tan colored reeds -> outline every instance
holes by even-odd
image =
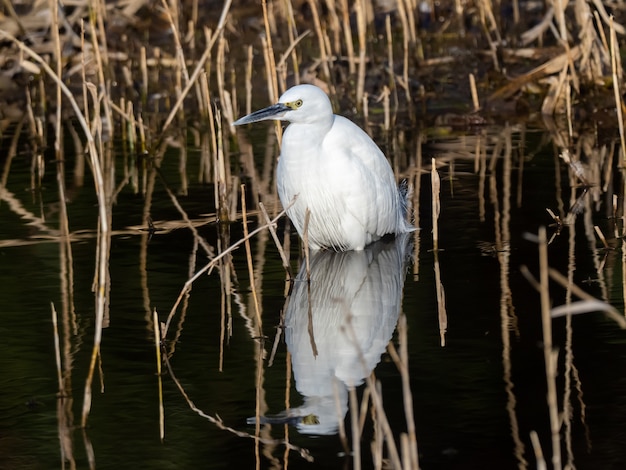
[[[616,34],[615,25],[612,17],[609,23],[610,41],[611,66],[613,82],[613,86],[616,105],[617,118],[622,154],[622,161],[626,161],[626,140],[624,128],[624,115],[623,117],[624,104],[622,98],[622,86],[623,71],[620,57],[619,47]]]
[[[108,265],[110,230],[109,207],[103,174],[103,163],[96,149],[93,135],[85,117],[70,91],[58,76],[41,57],[23,43],[8,33],[0,31],[0,37],[13,42],[27,55],[41,66],[46,73],[60,88],[73,109],[85,135],[98,199],[99,217],[99,238],[97,259],[98,269],[95,282],[96,291],[96,318],[93,348],[90,367],[85,386],[85,392],[81,424],[85,427],[91,404],[91,386],[97,358],[98,358],[108,290]]]

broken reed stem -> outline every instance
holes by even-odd
[[[479,101],[476,85],[475,77],[473,73],[470,73],[469,76],[470,89],[472,100],[474,113],[480,110],[480,106]]]
[[[436,161],[433,157],[431,160],[431,182],[432,204],[432,217],[433,249],[435,252],[439,250],[438,243],[438,219],[440,212],[440,178],[436,168]]]
[[[160,325],[156,308],[153,311],[153,325],[155,345],[157,372],[158,385],[159,407],[159,435],[162,443],[164,440],[164,410],[163,395],[162,372],[161,342],[162,341]]]
[[[554,470],[561,470],[560,423],[558,408],[556,385],[556,373],[558,353],[553,349],[552,336],[552,319],[550,313],[549,274],[548,253],[548,247],[545,227],[540,227],[538,235],[539,239],[540,286],[544,360],[546,372],[547,392],[547,402],[549,410],[550,425],[552,440],[552,464]]]
[[[228,222],[230,219],[228,200],[228,185],[227,171],[223,146],[223,138],[221,112],[216,108],[215,112],[216,140],[215,140],[217,151],[215,155],[214,168],[214,183],[216,187],[217,197],[215,203],[220,222]]]
[[[536,470],[547,470],[547,466],[545,460],[541,446],[541,444],[537,433],[534,430],[530,432],[530,436],[531,442],[535,456],[536,460]]]
[[[244,242],[250,282],[250,287],[253,298],[257,323],[259,337],[262,337],[262,324],[260,308],[256,288],[254,276],[254,269],[248,232],[248,225],[245,196],[245,184],[240,185],[241,191],[241,196],[242,214],[243,222]]]
[[[595,225],[593,227],[598,237],[601,241],[603,245],[604,249],[610,249],[610,246],[607,241],[599,226]]]

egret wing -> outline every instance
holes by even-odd
[[[349,120],[340,116],[336,116],[333,128],[323,143],[327,157],[324,162],[331,168],[329,176],[335,179],[337,187],[341,190],[346,210],[361,223],[367,232],[377,237],[396,231],[399,206],[399,199],[397,185],[391,166],[383,153],[365,132]]]

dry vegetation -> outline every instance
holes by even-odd
[[[37,185],[50,161],[62,162],[67,154],[86,155],[98,198],[97,269],[94,278],[96,325],[90,372],[84,388],[82,427],[88,422],[103,330],[108,318],[109,262],[113,205],[120,190],[129,187],[146,198],[142,227],[153,233],[150,211],[152,193],[167,149],[179,149],[183,195],[186,187],[186,150],[189,140],[201,150],[198,181],[214,184],[215,195],[209,220],[240,221],[253,213],[261,219],[260,227],[232,245],[226,236],[215,248],[198,239],[198,249],[212,259],[206,266],[195,270],[162,325],[154,315],[157,349],[175,379],[167,359],[174,353],[175,341],[166,349],[161,347],[179,310],[184,308],[195,279],[207,272],[218,271],[227,297],[233,275],[229,252],[243,243],[248,253],[252,295],[256,297],[250,239],[269,229],[289,273],[289,237],[282,246],[274,230],[280,213],[270,180],[280,127],[268,133],[268,153],[262,165],[253,163],[251,144],[231,126],[236,117],[275,100],[291,83],[312,82],[327,90],[335,104],[356,114],[365,125],[410,132],[435,121],[429,105],[448,89],[455,104],[446,108],[443,122],[470,126],[521,111],[563,117],[567,125],[554,133],[555,142],[574,175],[595,174],[598,188],[610,178],[610,162],[624,159],[622,66],[619,50],[623,35],[624,5],[597,1],[512,3],[510,10],[485,0],[445,2],[402,0],[383,6],[364,0],[236,2],[144,0],[59,2],[38,0],[2,2],[0,22],[0,110],[5,184],[18,142],[28,140],[32,154],[33,186]],[[395,467],[414,468],[419,465],[412,413],[407,411],[407,432],[397,447],[391,432],[381,424],[371,448],[381,466],[385,455]],[[617,152],[582,143],[570,154],[578,117],[586,118],[607,112],[619,126],[621,141]],[[537,282],[544,299],[545,339],[555,469],[560,466],[559,439],[561,430],[553,382],[556,373],[550,338],[550,309],[547,300],[548,264]],[[497,191],[489,176],[496,158],[511,161],[510,134],[486,145],[486,140],[471,143],[466,156],[475,160],[483,191]],[[431,165],[421,162],[420,142],[411,158],[394,162],[400,176],[410,177],[419,196],[421,174],[430,171],[433,183],[433,228],[439,212],[437,167],[449,164],[442,158]],[[400,328],[400,351],[389,350],[402,375],[406,397],[410,397],[405,330]],[[260,443],[278,444],[257,427],[254,435],[242,433],[196,408],[190,400],[190,407],[220,427]],[[230,165],[240,156],[250,180],[255,207],[245,210],[246,190]],[[507,272],[506,248],[510,234],[498,226],[497,254]],[[71,229],[63,206],[60,229],[71,265]],[[250,320],[252,337],[264,336],[257,298]],[[443,287],[437,291],[442,346],[447,324]],[[170,191],[172,202],[181,213],[181,224],[193,232],[198,222],[188,218]],[[380,404],[375,380],[369,378],[367,395],[375,409]],[[58,164],[59,199],[65,202],[65,168]],[[554,216],[559,228],[577,214],[574,210]],[[259,345],[257,370],[260,384],[266,351]],[[308,452],[285,441],[278,442],[310,459]],[[59,389],[66,391],[59,354]],[[260,199],[274,206],[268,215]],[[511,168],[504,179],[505,191],[512,175]],[[544,235],[539,239],[542,251],[548,245]],[[83,178],[77,165],[73,178]],[[588,159],[582,171],[581,162],[583,153]],[[363,428],[357,421],[352,431]]]

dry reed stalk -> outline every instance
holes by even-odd
[[[503,43],[493,11],[493,6],[491,0],[479,0],[478,5],[480,16],[480,21],[489,44],[494,67],[497,71],[501,71],[497,53],[497,48],[502,46]],[[493,39],[491,34],[493,32],[495,39]],[[459,18],[463,17],[462,13]],[[460,0],[456,0],[460,4]]]
[[[227,257],[227,259],[220,261],[219,265],[221,297],[220,308],[220,345],[218,369],[221,373],[223,371],[224,351],[224,346],[226,341],[226,337],[230,338],[232,335],[232,312],[231,307],[232,303],[231,298],[232,281],[231,266],[232,257]],[[222,248],[222,236],[218,237],[218,248],[217,252],[221,254]]]
[[[407,212],[408,221],[413,223],[416,228],[420,226],[420,205],[421,183],[421,177],[423,173],[422,166],[423,162],[422,147],[424,136],[424,132],[419,132],[415,144],[414,158],[411,159],[411,164],[413,171],[408,180],[411,189],[409,201],[411,210]],[[420,234],[421,230],[418,228],[414,233],[413,271],[414,279],[416,282],[418,280],[419,266],[419,252],[421,239]],[[412,215],[413,220],[410,219]]]
[[[369,403],[370,399],[370,393],[368,387],[365,387],[361,400],[361,404],[360,409],[358,427],[359,425],[359,434],[362,435],[365,427],[365,425],[370,409]],[[363,358],[361,358],[362,366],[365,367],[364,365]],[[382,390],[380,392],[382,395]]]
[[[387,67],[389,78],[389,88],[393,91],[395,112],[397,113],[398,105],[398,96],[396,84],[396,78],[394,61],[393,50],[393,36],[391,26],[391,17],[388,13],[385,18],[385,24],[387,47]]]
[[[472,99],[473,107],[473,111],[476,112],[480,110],[480,104],[477,91],[475,77],[473,73],[470,73],[469,76],[470,90]]]
[[[552,465],[555,470],[561,470],[560,420],[558,409],[556,386],[557,361],[558,353],[554,350],[552,340],[552,319],[550,313],[549,274],[548,254],[546,232],[545,227],[540,227],[538,236],[539,242],[540,282],[541,313],[542,317],[543,343],[544,359],[546,371],[547,393],[547,402],[549,410],[550,425],[552,441]]]
[[[341,29],[339,17],[337,13],[337,8],[335,0],[325,0],[326,7],[325,11],[327,16],[326,19],[325,24],[332,34],[332,45],[329,40],[327,43],[327,51],[331,54],[333,54],[337,57],[341,56],[341,52],[340,29]]]
[[[375,409],[371,408],[371,412],[373,423],[373,428],[374,435],[373,439],[370,445],[373,463],[374,468],[378,470],[383,468],[384,432],[381,425],[380,420],[376,419]],[[366,388],[366,392],[370,389]]]
[[[55,354],[55,358],[57,374],[58,386],[59,387],[58,391],[61,396],[63,396],[66,394],[64,385],[62,377],[62,366],[61,361],[60,346],[58,326],[58,318],[56,310],[53,302],[50,302],[51,308],[52,317],[53,331]]]
[[[112,140],[114,131],[112,113],[110,103],[110,81],[105,79],[105,68],[108,64],[108,55],[105,30],[103,20],[106,15],[106,9],[104,4],[104,0],[99,0],[96,4],[96,15],[90,15],[90,24],[92,31],[91,37],[94,57],[95,58],[97,75],[100,88],[97,94],[103,94],[101,100],[104,104],[102,108],[109,138]],[[100,152],[100,156],[103,161],[105,169],[110,167],[110,159],[104,151],[102,141],[102,132],[98,132],[98,147]],[[94,118],[101,122],[101,114],[94,114]],[[101,106],[99,102],[97,106]]]
[[[278,91],[277,74],[273,48],[272,49],[271,42],[264,37],[261,37],[264,55],[268,93],[270,103],[275,103],[278,99]],[[280,142],[282,138],[282,127],[280,121],[275,121],[274,127],[278,141]]]
[[[140,66],[141,80],[140,85],[141,95],[140,97],[143,109],[146,109],[147,105],[148,97],[148,74],[147,57],[146,50],[145,46],[141,46],[140,51]]]
[[[553,307],[550,312],[551,317],[554,318],[566,315],[596,311],[602,311],[619,325],[621,329],[626,329],[626,318],[620,314],[616,309],[609,304],[599,300],[589,294],[573,283],[553,268],[549,268],[548,271],[550,278],[562,285],[567,290],[571,290],[572,293],[584,301],[578,305],[572,304],[559,307]]]
[[[402,1],[398,1],[398,11],[401,22],[403,34],[403,39],[402,43],[403,49],[403,66],[402,79],[397,78],[405,93],[405,99],[409,106],[412,102],[409,81],[409,53],[410,49],[414,49],[409,45],[415,43],[410,41],[410,29],[406,9]],[[419,48],[420,53],[418,55],[424,55]]]
[[[621,87],[622,69],[619,48],[614,23],[611,16],[611,21],[609,22],[610,34],[610,43],[611,67],[612,73],[614,94],[615,100],[618,125],[622,155],[622,162],[626,161],[626,138],[624,130],[623,113],[624,105],[621,94]]]
[[[213,47],[220,33],[225,26],[232,0],[225,0],[215,33],[211,37],[204,51],[186,85],[178,97],[176,102],[170,111],[168,117],[163,125],[161,130],[162,136],[165,134],[165,130],[169,127],[174,118],[191,88],[195,83],[203,69],[205,64],[211,53]]]
[[[433,249],[434,259],[435,282],[438,308],[438,318],[440,333],[440,343],[443,348],[445,345],[445,337],[447,330],[447,313],[445,305],[445,294],[443,285],[441,281],[441,273],[439,261],[438,228],[438,219],[440,211],[440,178],[436,168],[436,161],[433,157],[431,160],[431,180],[432,202]]]
[[[356,388],[351,384],[348,391],[349,393],[349,404],[351,424],[352,446],[352,459],[353,463],[352,468],[355,470],[361,470],[361,445],[360,447],[361,434],[359,430],[359,425],[358,421],[359,415],[357,406],[358,404],[358,400],[356,392]]]
[[[251,114],[252,110],[252,82],[253,60],[253,49],[250,44],[247,49],[247,58],[245,76],[246,102],[246,108],[245,115]]]
[[[99,239],[97,250],[97,262],[99,269],[97,279],[96,302],[96,317],[93,347],[89,371],[85,386],[85,394],[83,406],[81,425],[86,426],[87,419],[91,406],[91,385],[94,369],[99,352],[102,333],[102,326],[108,288],[108,263],[110,232],[110,225],[108,213],[108,202],[106,196],[102,164],[95,146],[95,142],[89,126],[73,95],[57,74],[51,69],[43,58],[12,35],[4,31],[0,31],[0,36],[14,43],[22,51],[40,65],[45,72],[62,90],[75,113],[76,118],[84,132],[86,139],[98,202],[99,226],[98,225]]]
[[[7,153],[3,168],[2,175],[0,179],[0,190],[6,189],[8,178],[10,173],[11,165],[12,161],[15,156],[17,152],[17,148],[19,140],[22,134],[22,130],[27,118],[25,115],[17,124],[12,136]]]
[[[534,430],[530,432],[530,436],[533,449],[535,454],[536,462],[536,466],[537,470],[547,470],[547,464],[546,464],[538,434]]]
[[[303,246],[302,248],[303,252],[303,256],[305,260],[306,270],[306,274],[307,274],[306,278],[308,283],[310,283],[310,255],[309,250],[308,227],[310,219],[310,211],[307,207],[305,214],[305,219],[303,229],[303,238],[302,236]]]
[[[167,17],[174,40],[176,55],[176,84],[175,89],[179,90],[183,87],[180,78],[181,72],[185,84],[189,84],[189,76],[182,45],[180,38],[179,23],[180,25],[180,14],[177,2],[172,0],[168,5],[168,0],[162,0],[163,10]],[[197,101],[201,103],[202,97],[200,86],[196,81],[195,86]],[[180,114],[181,122],[184,122],[184,108],[180,107]]]
[[[250,287],[254,303],[256,319],[257,319],[258,333],[260,339],[263,335],[262,328],[261,310],[260,310],[254,276],[254,268],[252,259],[250,243],[248,233],[248,224],[246,207],[245,196],[245,185],[242,184],[240,188],[241,190],[241,199],[244,237],[244,244],[246,251],[246,256],[250,281]]]
[[[391,461],[392,468],[402,468],[401,462],[391,427],[385,413],[382,398],[382,390],[380,386],[380,382],[375,380],[373,373],[368,376],[366,382],[371,394],[372,405],[376,412],[382,431],[383,437],[387,443],[388,457]]]
[[[388,13],[385,17],[385,28],[387,47],[387,62],[388,72],[390,77],[391,89],[395,88],[395,72],[394,67],[393,44],[393,36],[391,26],[391,17]]]
[[[419,458],[416,434],[412,395],[410,383],[409,355],[408,350],[407,320],[405,315],[401,314],[399,319],[397,328],[400,351],[399,355],[391,341],[388,346],[388,351],[401,375],[403,395],[403,402],[408,433],[406,443],[403,447],[403,456],[406,463],[408,458],[408,465],[404,468],[419,469]]]
[[[329,86],[331,96],[335,95],[334,94],[333,78],[330,72],[330,63],[332,59],[329,55],[329,50],[326,44],[325,39],[326,34],[322,27],[322,23],[320,19],[316,0],[308,0],[308,4],[311,10],[311,15],[313,19],[314,26],[318,40],[319,51],[321,64],[324,76]]]
[[[228,187],[227,166],[225,160],[221,120],[221,114],[218,108],[215,112],[216,138],[216,143],[217,147],[213,162],[214,174],[214,182],[216,194],[216,198],[215,202],[219,220],[225,223],[230,220],[230,215],[228,212],[229,205],[227,200],[228,192]]]
[[[200,85],[203,99],[206,103],[205,111],[206,121],[209,130],[208,137],[205,131],[202,136],[202,146],[205,150],[201,164],[205,182],[215,181],[215,175],[211,179],[211,170],[216,173],[214,162],[218,151],[218,144],[217,139],[216,124],[213,112],[213,104],[210,100],[210,95],[207,74],[203,72],[200,78]],[[219,207],[219,193],[217,184],[214,184],[214,202],[216,209]],[[210,143],[210,152],[208,148],[207,138]]]
[[[348,63],[348,71],[350,76],[354,75],[356,71],[356,66],[354,52],[354,47],[352,37],[352,31],[350,21],[350,11],[347,0],[340,0],[341,18],[341,27],[343,31]]]
[[[603,244],[605,250],[607,250],[611,248],[606,239],[600,228],[596,225],[592,226],[598,237]]]
[[[129,153],[134,161],[137,154],[137,143],[138,139],[137,134],[137,125],[134,113],[133,103],[130,100],[127,104],[127,137],[128,138],[124,141],[127,142]],[[136,166],[133,164],[133,176],[131,180],[133,188],[135,194],[137,194],[139,189]]]
[[[225,88],[225,52],[227,45],[226,40],[221,33],[219,38],[216,59],[216,76],[222,112],[228,123],[229,133],[234,134],[234,128],[232,124],[234,120],[233,112],[230,99],[230,93]]]
[[[291,359],[291,355],[288,350],[285,355],[285,380],[284,397],[285,395],[284,405],[286,410],[291,408],[290,399],[291,384],[292,370]],[[287,465],[289,454],[289,449],[285,448],[283,456],[283,460],[285,463],[285,468]],[[288,441],[289,437],[289,425],[285,423],[284,428],[285,439]]]
[[[162,370],[161,343],[163,339],[161,336],[161,330],[157,312],[155,308],[153,311],[153,329],[154,335],[157,371],[158,389],[159,413],[159,435],[162,443],[164,440],[164,411],[162,377]]]
[[[269,18],[267,4],[267,0],[262,0],[262,8],[265,31],[265,37],[263,38],[264,50],[264,54],[266,62],[266,68],[268,84],[269,99],[270,103],[275,103],[278,99],[279,93],[277,79],[276,66]]]
[[[356,104],[358,108],[364,100],[364,95],[366,56],[366,11],[365,0],[356,0],[354,8],[355,8],[357,23],[357,29],[359,49],[359,56],[356,93]]]
[[[391,129],[390,108],[389,98],[390,92],[389,88],[385,85],[383,88],[382,96],[383,102],[383,109],[384,115],[383,128],[385,131],[389,131]]]
[[[338,421],[338,433],[341,444],[345,454],[347,455],[350,453],[350,449],[346,435],[345,424],[343,417],[342,405],[339,398],[339,387],[342,386],[339,381],[336,377],[333,381],[333,396],[335,408],[336,413],[338,417],[342,417]]]
[[[287,87],[287,68],[286,63],[289,57],[291,57],[294,64],[294,69],[293,76],[295,84],[299,84],[300,82],[298,75],[299,66],[296,51],[296,47],[300,42],[303,39],[310,34],[311,30],[306,30],[291,42],[287,48],[282,54],[276,67],[278,77],[280,81],[279,85],[281,90],[285,90]]]
[[[293,273],[290,265],[288,256],[280,243],[275,229],[272,224],[267,224],[271,221],[269,215],[267,212],[263,203],[259,202],[258,204],[270,232],[277,248],[282,261],[283,265],[288,276],[288,280],[294,279]]]
[[[50,8],[52,12],[52,19],[51,32],[54,51],[54,56],[57,76],[62,77],[62,57],[59,30],[58,3],[53,0],[49,0]],[[55,160],[61,160],[61,150],[62,138],[61,134],[62,112],[62,92],[60,86],[56,85],[56,111],[54,127],[55,125],[55,139],[54,143],[55,155]]]
[[[31,190],[34,190],[41,185],[35,182],[35,163],[39,156],[40,148],[43,143],[40,133],[40,126],[38,126],[34,113],[32,99],[30,89],[27,90],[26,97],[26,114],[28,122],[30,134],[32,137],[34,142],[33,157],[33,161],[31,164]]]
[[[432,202],[431,206],[432,210],[432,227],[433,249],[436,253],[439,249],[438,241],[438,220],[440,212],[440,178],[436,168],[437,166],[436,161],[433,157],[431,160],[431,192]]]
[[[187,292],[189,292],[192,285],[199,277],[213,269],[220,259],[233,251],[252,237],[266,229],[269,226],[266,224],[250,232],[243,238],[233,244],[210,260],[211,261],[198,271],[190,278],[186,281],[178,297],[169,314],[164,328],[163,337],[165,338],[169,329],[169,326],[178,306]],[[278,220],[285,214],[285,209],[269,222],[270,224],[275,226]]]

